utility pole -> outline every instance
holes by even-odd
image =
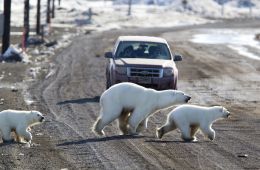
[[[55,18],[55,0],[52,0],[52,18]]]
[[[131,12],[132,0],[129,0],[128,3],[128,14],[126,15],[131,16]]]
[[[2,38],[2,54],[4,54],[4,53],[8,48],[10,44],[10,25],[11,9],[11,0],[4,0],[4,30]]]
[[[248,4],[249,2],[249,17],[252,17],[252,8],[253,4],[252,4],[251,0],[249,0]]]
[[[47,11],[46,16],[46,23],[49,24],[50,24],[50,0],[47,0],[47,9],[46,13]]]
[[[188,1],[186,0],[182,0],[182,4],[184,9],[186,10],[187,9]]]
[[[92,14],[93,16],[92,12],[92,8],[89,8],[89,10],[88,14],[89,18],[88,19],[91,24],[92,21]]]
[[[37,9],[36,24],[36,31],[37,35],[40,35],[41,31],[40,29],[41,25],[40,27],[41,23],[41,0],[37,0]]]
[[[224,3],[222,3],[221,6],[221,14],[223,18],[224,15]]]
[[[225,1],[223,0],[218,0],[218,2],[221,6],[221,15],[223,18],[224,14],[224,7]]]
[[[59,7],[61,4],[61,0],[58,0]]]
[[[24,0],[24,33],[23,37],[24,35],[23,39],[24,37],[23,42],[25,44],[23,44],[25,48],[27,46],[27,42],[29,35],[30,28],[29,21],[29,9],[30,11],[29,7],[30,9],[29,5],[29,3],[30,5],[29,0]]]

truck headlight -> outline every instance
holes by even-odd
[[[116,67],[116,70],[115,68],[116,73],[124,75],[128,74],[127,73],[127,68],[125,67]]]
[[[166,77],[173,76],[173,69],[171,68],[167,68],[163,70],[163,75]]]

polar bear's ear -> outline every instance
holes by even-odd
[[[224,111],[224,110],[222,106],[217,106],[217,107],[221,113],[222,112]]]

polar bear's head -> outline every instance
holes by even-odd
[[[44,121],[44,116],[38,111],[30,111],[29,116],[28,114],[29,120],[30,127],[31,126],[37,124],[38,124]]]
[[[184,93],[184,92],[176,90],[173,90],[173,94],[172,98],[174,102],[174,104],[183,104],[188,102],[188,101],[192,98]]]
[[[228,118],[230,116],[230,112],[225,108],[222,106],[215,106],[213,107],[214,109],[216,114],[220,116],[218,117],[224,118]]]
[[[164,90],[166,91],[162,92],[163,94],[163,98],[159,99],[162,100],[159,102],[167,103],[171,105],[182,104],[187,103],[191,98],[191,97],[187,95],[183,92],[178,90]]]

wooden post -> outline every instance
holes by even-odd
[[[89,10],[88,14],[89,18],[88,19],[91,24],[92,20],[92,8],[89,8]]]
[[[182,0],[182,3],[184,10],[187,10],[188,1],[186,0]]]
[[[41,29],[41,25],[40,27],[41,23],[41,0],[37,0],[37,10],[36,25],[36,31],[37,35],[40,35]]]
[[[55,0],[52,0],[52,18],[55,18]]]
[[[249,2],[249,17],[252,17],[252,8],[253,4],[252,4],[251,0],[249,0],[248,4]]]
[[[132,0],[129,0],[128,3],[128,14],[126,15],[130,16],[131,14],[131,12]]]
[[[50,24],[50,0],[47,0],[47,9],[46,13],[47,11],[46,16],[46,23],[49,24]]]
[[[224,15],[224,11],[225,13],[224,9],[224,5],[225,1],[223,0],[218,0],[218,2],[221,6],[221,10],[220,10],[222,18]]]
[[[11,9],[11,0],[4,0],[4,30],[2,38],[2,54],[4,54],[4,53],[8,48],[10,44],[10,25]]]
[[[28,46],[27,45],[27,41],[29,36],[30,27],[29,22],[29,9],[30,11],[29,7],[30,9],[29,5],[29,3],[30,5],[29,0],[24,0],[24,33],[23,37],[24,35],[23,39],[24,47]]]
[[[221,14],[223,18],[224,15],[224,3],[222,3],[221,6]]]

